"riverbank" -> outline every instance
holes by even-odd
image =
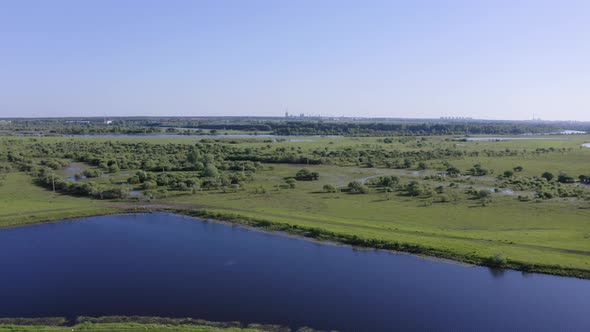
[[[537,265],[494,256],[486,257],[462,254],[458,252],[420,245],[395,241],[388,241],[372,238],[367,238],[346,234],[328,231],[321,228],[286,224],[263,219],[253,218],[238,214],[219,212],[204,209],[200,210],[161,209],[164,211],[211,220],[220,220],[267,231],[280,232],[321,241],[328,241],[363,248],[368,248],[385,250],[408,253],[423,256],[429,256],[445,260],[449,260],[497,269],[510,269],[530,273],[541,273],[585,279],[590,279],[590,271],[581,269],[572,269],[549,265]]]
[[[259,332],[263,331],[272,332],[289,332],[293,330],[291,328],[275,325],[253,324],[242,324],[239,322],[215,322],[197,319],[185,318],[171,318],[155,317],[133,316],[106,316],[104,317],[79,317],[73,321],[69,321],[65,318],[61,317],[39,318],[0,318],[0,331],[21,332],[43,331],[52,332],[89,331],[87,332],[102,331],[114,331],[137,332],[146,330],[160,332],[174,331],[191,332]],[[303,328],[296,330],[300,332],[321,332],[310,328]]]
[[[462,252],[402,241],[392,241],[332,231],[319,227],[313,227],[276,221],[264,218],[258,218],[238,213],[206,208],[191,209],[178,206],[159,204],[150,205],[145,204],[141,206],[132,207],[125,205],[118,207],[113,206],[101,209],[61,212],[50,214],[37,214],[33,216],[27,216],[24,222],[2,223],[0,229],[41,223],[56,222],[63,220],[105,215],[136,213],[165,212],[194,217],[216,222],[229,223],[259,230],[271,232],[280,232],[291,235],[298,236],[322,242],[331,242],[361,248],[385,250],[399,252],[468,264],[489,267],[495,269],[510,269],[530,273],[539,273],[585,279],[590,279],[590,270],[569,268],[558,265],[542,264],[533,264],[529,262],[515,260],[501,256],[481,256]]]

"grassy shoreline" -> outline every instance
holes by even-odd
[[[258,332],[262,331],[271,332],[288,332],[295,331],[288,327],[269,324],[244,324],[236,321],[228,322],[218,322],[188,318],[177,318],[142,316],[114,316],[92,317],[81,316],[72,321],[62,317],[22,318],[0,318],[0,331],[24,332],[35,331],[50,331],[54,332],[77,331],[140,331],[148,330],[153,331],[214,332]],[[310,328],[304,327],[295,330],[299,332],[321,332]]]
[[[280,232],[305,238],[325,242],[327,241],[362,248],[386,250],[436,258],[481,266],[504,269],[510,269],[530,273],[538,273],[577,278],[590,280],[590,270],[568,268],[556,265],[548,265],[534,264],[508,259],[501,263],[494,261],[492,257],[486,257],[475,255],[469,255],[456,251],[443,249],[417,244],[385,240],[330,231],[319,227],[313,227],[274,221],[263,218],[256,218],[237,213],[232,213],[211,209],[191,209],[144,206],[133,208],[116,207],[78,211],[71,211],[66,214],[37,214],[31,217],[27,218],[26,222],[15,222],[7,224],[0,224],[0,229],[17,227],[50,222],[96,216],[120,214],[157,212],[166,212],[204,219],[210,221],[222,222],[250,227],[255,229],[273,232]]]

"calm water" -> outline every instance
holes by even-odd
[[[590,281],[509,271],[502,273],[479,267],[471,268],[380,251],[357,251],[349,247],[324,245],[304,240],[264,233],[162,213],[96,217],[64,222],[0,230],[0,316],[149,315],[202,318],[211,320],[274,323],[298,327],[306,325],[320,329],[332,328],[344,331],[439,330],[469,330],[590,331]]]

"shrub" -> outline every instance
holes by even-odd
[[[286,182],[290,189],[294,189],[296,185],[296,180],[292,178],[288,178],[288,179],[284,181]]]
[[[336,192],[336,188],[332,185],[331,184],[327,184],[325,185],[324,185],[322,189],[324,190],[322,191],[328,193],[332,193]]]
[[[489,266],[493,268],[502,268],[506,267],[507,263],[507,259],[504,255],[500,253],[497,253],[487,259],[485,263]]]
[[[295,178],[299,181],[305,181],[318,180],[319,176],[319,173],[310,171],[306,169],[301,169],[296,173]]]
[[[560,174],[557,181],[561,183],[573,183],[575,182],[575,178],[566,174]]]
[[[368,190],[361,182],[357,181],[353,181],[348,184],[349,192],[355,194],[365,194],[369,191]]]

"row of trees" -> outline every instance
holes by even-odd
[[[421,122],[409,121],[336,122],[328,121],[256,121],[245,119],[214,119],[195,121],[180,118],[160,119],[141,119],[119,118],[108,124],[103,123],[103,119],[93,118],[81,121],[73,119],[15,119],[10,123],[0,123],[0,129],[8,130],[14,132],[42,132],[52,134],[135,134],[172,133],[199,134],[198,130],[236,130],[254,132],[270,132],[280,135],[336,135],[359,136],[387,136],[391,135],[400,136],[408,135],[413,136],[438,135],[476,135],[480,134],[499,135],[505,134],[514,135],[529,133],[542,133],[557,132],[563,129],[563,124],[499,122],[494,123],[473,121],[467,122],[455,122],[425,121]],[[570,124],[567,129],[590,131],[590,124]]]

